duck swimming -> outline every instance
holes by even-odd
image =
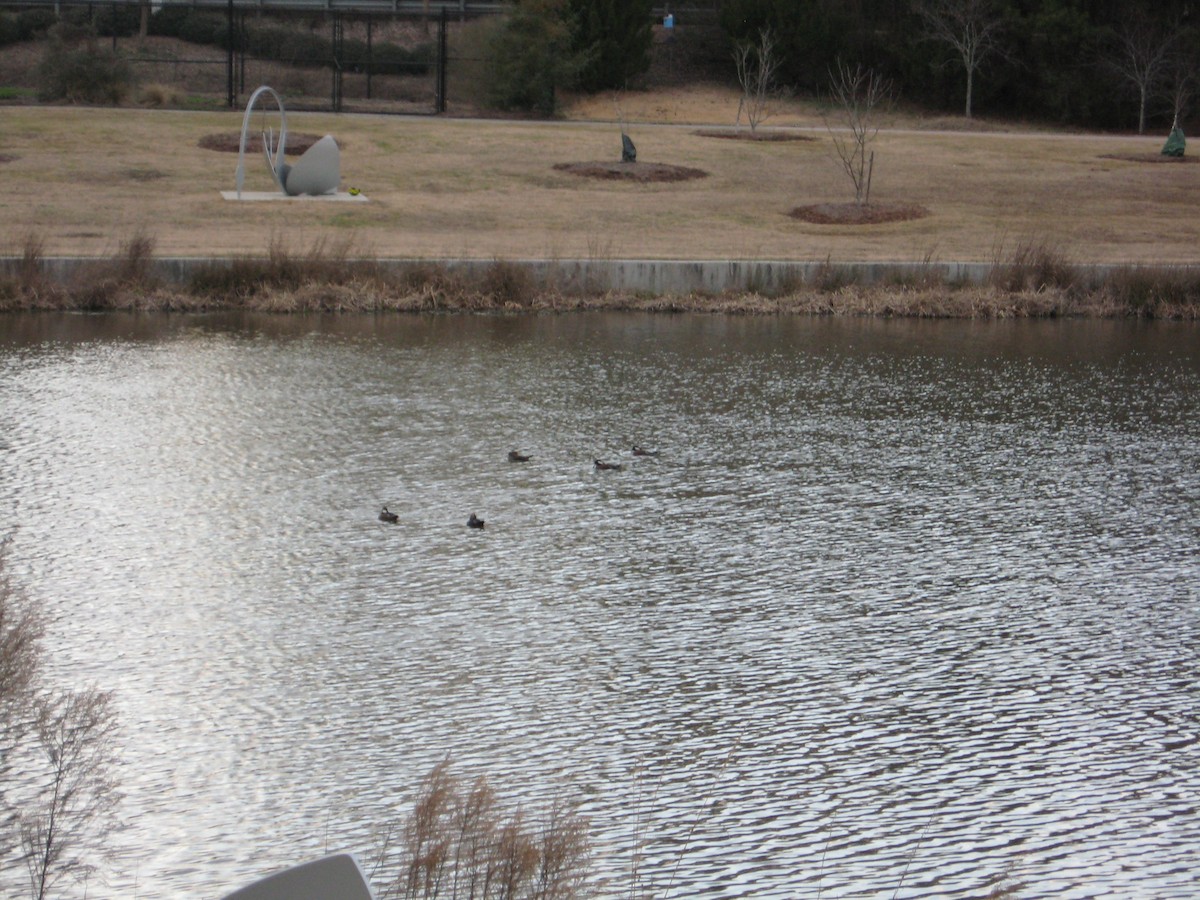
[[[467,521],[467,525],[471,528],[482,529],[486,526],[484,520],[478,518],[475,513],[471,513]]]
[[[397,523],[399,518],[397,514],[390,512],[385,505],[379,515],[379,519],[381,522],[392,523]]]
[[[598,459],[594,459],[594,466],[595,470],[608,471],[622,470],[623,466],[618,463],[607,463]]]
[[[510,450],[507,455],[510,462],[517,463],[522,463],[530,460],[530,456],[519,453],[517,450]]]
[[[632,453],[634,456],[655,457],[659,456],[659,450],[651,451],[640,447],[635,444],[632,448]]]

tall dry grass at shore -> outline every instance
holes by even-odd
[[[1005,256],[997,254],[982,283],[953,282],[935,265],[918,266],[874,284],[857,280],[853,269],[827,263],[815,268],[811,276],[772,293],[753,290],[715,294],[652,294],[567,288],[555,281],[553,266],[540,276],[520,263],[497,259],[471,273],[428,261],[392,266],[354,253],[351,243],[318,241],[298,251],[275,239],[265,257],[242,257],[198,265],[184,284],[169,283],[155,273],[153,239],[139,233],[110,258],[91,261],[60,282],[46,276],[43,241],[37,236],[26,237],[21,253],[0,261],[0,311],[67,310],[179,311],[240,310],[281,313],[490,311],[560,312],[576,310],[624,310],[667,313],[678,312],[952,318],[1125,317],[1195,321],[1200,318],[1200,269],[1168,266],[1115,268],[1102,276],[1069,263],[1055,248],[1021,242]]]

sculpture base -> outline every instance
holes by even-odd
[[[344,192],[333,193],[318,195],[288,195],[278,191],[250,191],[242,190],[240,201],[313,201],[336,202],[367,202],[368,198],[362,193],[354,195]],[[237,190],[220,192],[225,200],[239,200]]]

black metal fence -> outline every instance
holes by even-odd
[[[451,108],[449,93],[452,84],[461,85],[460,108],[476,103],[481,63],[482,37],[472,38],[472,31],[505,10],[501,2],[373,0],[194,0],[145,4],[132,0],[33,2],[0,3],[0,14],[17,15],[37,10],[43,23],[49,18],[89,25],[130,68],[143,103],[186,108],[239,107],[259,85],[269,84],[287,98],[289,108],[346,112],[441,113]],[[35,95],[34,72],[15,70],[2,72],[0,87]],[[460,77],[455,81],[448,70],[453,63]]]
[[[502,0],[157,0],[2,0],[0,13],[87,22],[132,69],[143,103],[184,108],[239,107],[258,86],[269,85],[286,97],[289,108],[323,111],[426,114],[478,112],[488,86],[483,61],[489,30],[510,5]],[[694,0],[690,3],[666,4],[654,11],[656,17],[681,11],[715,13],[721,0]],[[32,73],[2,72],[0,82],[33,78]]]

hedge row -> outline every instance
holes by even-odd
[[[30,40],[42,36],[57,20],[52,10],[43,8],[24,9],[18,13],[0,12],[0,46],[8,45]]]
[[[330,38],[302,29],[269,24],[249,24],[234,35],[235,48],[257,58],[277,61],[296,66],[327,67],[333,63],[333,46]],[[392,43],[373,44],[369,54],[366,41],[347,39],[342,42],[341,62],[343,69],[365,71],[369,60],[373,74],[425,75],[430,71],[434,56],[432,44],[425,44],[411,50]],[[186,9],[162,8],[150,18],[150,33],[175,37],[192,43],[214,45],[227,50],[229,46],[228,22],[223,16]]]
[[[254,57],[305,67],[329,67],[333,61],[332,39],[304,29],[268,24],[252,24],[235,34],[236,48]],[[388,42],[373,44],[369,53],[365,40],[347,39],[342,42],[341,64],[344,70],[365,71],[369,60],[372,73],[384,75],[427,75],[435,59],[432,43],[410,49]],[[192,43],[229,48],[228,21],[222,16],[179,7],[163,7],[151,15],[149,25],[150,34],[174,37]],[[101,6],[90,13],[86,7],[71,7],[64,12],[63,20],[75,24],[90,23],[100,37],[129,37],[139,33],[141,12],[135,6]],[[0,11],[0,46],[41,38],[57,21],[52,9],[34,8],[15,13]]]

